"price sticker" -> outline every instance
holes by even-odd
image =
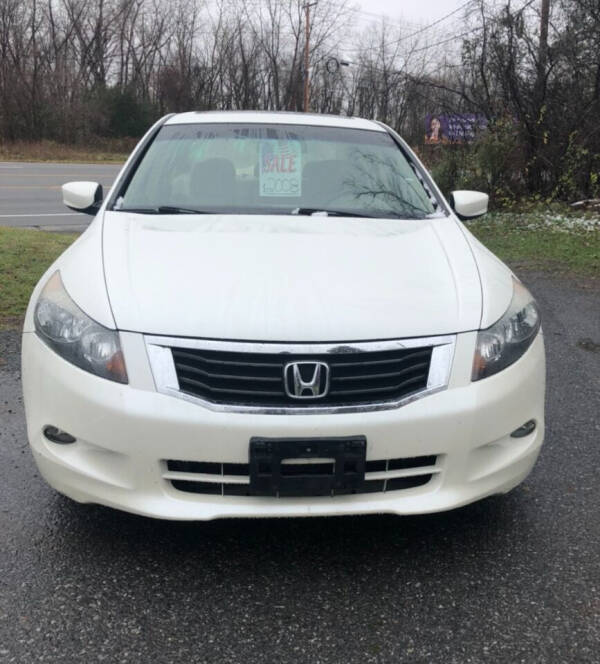
[[[281,139],[283,140],[265,140],[260,143],[260,160],[259,183],[261,197],[300,197],[302,183],[301,146],[299,141]]]

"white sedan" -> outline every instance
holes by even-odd
[[[46,271],[33,293],[24,324],[22,370],[29,442],[40,471],[52,487],[73,499],[160,518],[198,520],[221,517],[304,516],[378,513],[415,514],[446,510],[513,489],[531,472],[544,437],[545,356],[539,309],[532,296],[506,266],[477,241],[461,222],[487,212],[487,195],[457,190],[446,200],[414,153],[396,133],[382,123],[354,118],[289,113],[195,112],[167,116],[155,124],[136,147],[106,198],[97,183],[68,183],[62,188],[65,205],[96,216],[86,232]]]

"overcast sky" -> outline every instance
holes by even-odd
[[[359,7],[365,12],[381,14],[386,15],[392,19],[404,19],[409,22],[421,25],[427,25],[449,13],[463,4],[466,0],[358,0],[351,4]],[[448,25],[452,25],[455,20],[461,17],[460,12],[448,20]],[[361,22],[368,21],[370,17],[361,14]]]

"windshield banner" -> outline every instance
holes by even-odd
[[[263,140],[260,145],[260,169],[259,178],[260,196],[265,197],[285,196],[290,197],[301,197],[302,174],[301,157],[301,146],[299,141],[282,139],[283,140]]]

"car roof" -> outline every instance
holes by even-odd
[[[316,126],[346,128],[385,132],[384,128],[374,121],[360,118],[325,114],[273,111],[211,111],[205,112],[193,111],[174,115],[166,121],[165,125],[215,123],[230,123],[234,124],[257,123]]]

